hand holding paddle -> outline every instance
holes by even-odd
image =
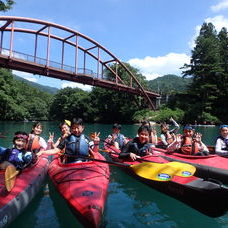
[[[192,165],[184,163],[178,162],[174,162],[160,163],[152,161],[138,157],[137,160],[142,161],[144,161],[144,163],[151,163],[155,165],[154,166],[158,165],[156,166],[162,165],[171,167],[175,169],[175,174],[173,175],[184,177],[189,177],[195,174],[196,168]],[[101,151],[109,153],[118,154],[120,153],[112,151],[104,150],[101,150]]]

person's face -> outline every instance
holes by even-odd
[[[24,149],[25,149],[27,141],[24,139],[18,138],[20,139],[16,139],[14,142],[15,147],[19,150]]]
[[[42,126],[41,125],[37,125],[34,129],[33,127],[33,131],[35,135],[40,135],[42,132]]]
[[[65,124],[61,126],[61,130],[62,134],[66,134],[70,132],[70,129],[68,125]]]
[[[162,132],[167,132],[169,130],[169,126],[167,125],[165,126],[164,126],[161,128]]]
[[[187,137],[192,137],[194,133],[193,130],[189,129],[185,129],[187,130],[184,130],[184,135]]]
[[[224,127],[220,130],[222,137],[226,138],[228,135],[228,127]]]
[[[147,131],[143,131],[139,133],[139,139],[140,143],[142,143],[143,144],[148,142],[149,138],[149,132]]]
[[[84,128],[84,126],[77,124],[73,124],[71,128],[71,132],[77,136],[78,136],[83,132]]]
[[[115,134],[119,134],[120,130],[121,129],[115,128],[113,128],[113,133]]]

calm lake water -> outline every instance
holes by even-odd
[[[141,183],[124,173],[118,167],[111,167],[111,178],[109,187],[108,196],[102,222],[101,227],[113,228],[136,227],[171,228],[175,227],[186,228],[198,227],[217,228],[221,227],[228,228],[228,214],[217,218],[210,218],[191,208],[183,203],[153,189]],[[73,216],[66,203],[55,190],[49,178],[47,177],[45,185],[21,215],[11,224],[10,228],[17,227],[29,228],[58,227],[82,227],[75,217]],[[0,138],[0,146],[9,147],[12,145],[12,137],[14,132],[19,130],[30,131],[33,123],[13,122],[0,122],[0,131],[6,135],[6,138]],[[210,145],[214,144],[215,139],[218,133],[218,127],[198,127],[195,129],[203,134],[203,142]],[[86,124],[85,134],[92,132],[101,132],[101,138],[104,139],[110,133],[112,125],[98,124]],[[57,138],[60,134],[58,127],[59,122],[44,122],[43,138],[47,139],[50,132],[54,132]],[[137,125],[122,125],[122,133],[130,137],[135,137],[138,127]],[[156,127],[159,134],[159,127]]]

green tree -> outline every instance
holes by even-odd
[[[202,116],[203,111],[204,112],[214,115],[215,111],[215,105],[219,92],[219,81],[218,75],[224,70],[221,66],[220,50],[219,48],[220,46],[216,31],[212,23],[204,23],[201,28],[200,33],[196,40],[196,45],[192,53],[191,61],[189,65],[185,64],[184,68],[188,70],[183,71],[184,77],[191,76],[193,80],[192,84],[189,87],[188,93],[195,96],[195,100],[194,98],[191,109],[188,111],[197,111],[194,113],[195,117]]]
[[[0,0],[0,11],[7,11],[11,9],[13,5],[14,3],[15,5],[15,1],[11,0],[6,0],[4,1]]]
[[[71,119],[74,117],[80,117],[84,119],[86,121],[92,121],[93,119],[93,110],[90,95],[89,97],[89,92],[84,91],[78,88],[72,88],[68,87],[56,92],[58,93],[54,96],[53,101],[50,108],[50,115],[52,119],[62,120],[65,119]]]

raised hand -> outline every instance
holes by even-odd
[[[54,133],[49,132],[49,136],[48,143],[53,143],[54,137]]]

